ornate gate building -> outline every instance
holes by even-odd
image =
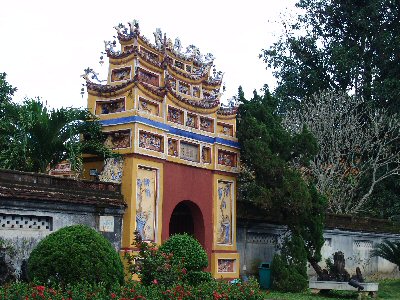
[[[236,176],[238,172],[239,146],[236,137],[236,108],[232,106],[224,107],[220,105],[222,73],[214,70],[212,54],[201,55],[199,49],[192,45],[183,52],[178,38],[174,43],[157,29],[155,33],[155,44],[150,43],[140,32],[138,23],[134,21],[127,27],[120,25],[116,27],[120,49],[116,50],[116,42],[105,42],[106,52],[109,59],[109,70],[106,84],[92,82],[94,72],[87,68],[85,76],[88,95],[88,109],[100,119],[107,137],[106,143],[122,156],[123,160],[109,159],[105,163],[94,157],[85,159],[84,177],[88,178],[98,172],[102,181],[121,182],[123,195],[128,207],[124,215],[122,248],[136,250],[132,248],[134,230],[138,230],[144,240],[161,243],[174,233],[186,232],[196,237],[206,250],[209,257],[209,269],[216,278],[236,278],[239,274],[239,258],[236,245]]]

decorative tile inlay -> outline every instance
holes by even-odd
[[[189,65],[186,65],[186,71],[190,73],[192,69],[193,68]]]
[[[105,145],[112,149],[125,148],[129,148],[130,146],[130,141],[131,139],[130,134],[130,130],[128,129],[129,130],[113,131],[109,132],[105,132],[103,133],[107,136],[105,141]]]
[[[178,141],[174,139],[169,138],[168,141],[168,155],[173,156],[178,156]]]
[[[184,118],[183,112],[177,109],[170,107],[168,109],[168,121],[180,124],[183,124],[183,116]]]
[[[197,116],[193,114],[188,113],[187,115],[186,126],[194,128],[197,128]]]
[[[214,131],[213,124],[213,120],[208,118],[202,117],[200,117],[200,129],[205,131],[212,132]]]
[[[159,116],[159,105],[150,101],[147,100],[140,97],[139,98],[138,109],[142,111],[144,111],[153,115]]]
[[[218,202],[217,225],[217,244],[232,245],[232,216],[233,192],[232,188],[233,186],[232,182],[222,181],[218,181]]]
[[[183,159],[196,162],[199,162],[199,145],[189,143],[181,141],[180,144],[180,157]]]
[[[118,99],[105,101],[101,100],[96,101],[96,113],[97,115],[101,114],[105,114],[114,113],[125,111],[125,98],[120,98]]]
[[[123,159],[121,158],[106,158],[104,168],[99,176],[99,180],[105,182],[109,182],[120,183],[122,182],[123,168]]]
[[[139,147],[154,151],[163,152],[163,137],[150,133],[142,131],[140,131],[139,134]]]
[[[157,187],[157,170],[140,167],[139,166],[136,184],[136,229],[139,233],[143,240],[148,241],[155,241],[155,215],[157,195],[158,192]]]
[[[138,77],[140,81],[145,82],[154,86],[159,86],[159,76],[141,68],[136,69],[138,73]]]
[[[228,273],[235,272],[234,268],[236,259],[218,259],[218,272],[221,273]]]
[[[116,69],[112,70],[111,75],[111,82],[114,82],[128,80],[131,78],[131,67],[124,67],[126,68]]]
[[[211,163],[211,149],[208,147],[203,146],[202,149],[202,162],[205,163]]]
[[[236,167],[236,155],[235,153],[227,152],[229,151],[218,150],[218,164],[232,167]]]

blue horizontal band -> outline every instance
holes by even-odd
[[[238,142],[233,141],[225,139],[218,137],[211,137],[197,133],[192,132],[177,128],[171,126],[157,121],[152,120],[139,116],[128,116],[130,117],[125,117],[106,120],[101,120],[100,123],[104,126],[117,125],[121,124],[134,123],[140,123],[144,124],[164,130],[172,134],[199,141],[213,144],[215,143],[237,148],[240,148]]]

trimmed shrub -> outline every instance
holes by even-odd
[[[308,286],[308,281],[306,265],[307,263],[307,254],[305,249],[303,240],[298,235],[293,235],[290,239],[286,239],[282,245],[281,254],[276,254],[273,259],[271,267],[272,288],[279,291],[290,292],[300,292],[305,290]]]
[[[173,254],[172,260],[176,263],[183,263],[183,267],[188,271],[201,271],[208,266],[208,259],[207,254],[198,241],[191,236],[187,234],[177,234],[170,237],[165,243],[160,246],[159,250],[166,254]]]
[[[124,279],[123,266],[119,256],[109,241],[99,233],[85,225],[76,225],[63,228],[49,235],[40,242],[32,252],[28,261],[28,275],[30,279],[36,282],[45,283],[52,285],[60,285],[75,284],[83,281],[89,284],[96,284],[101,282],[108,286],[118,283],[122,284]]]

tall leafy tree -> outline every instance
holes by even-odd
[[[0,137],[2,144],[0,151],[0,167],[18,170],[44,173],[51,167],[64,160],[69,159],[74,170],[80,171],[82,164],[82,153],[98,154],[104,157],[113,155],[111,151],[103,145],[105,138],[101,131],[101,126],[89,111],[75,108],[48,109],[40,99],[27,99],[21,104],[9,102],[4,107],[4,114],[0,120]]]
[[[281,116],[277,112],[277,100],[266,87],[262,96],[255,92],[252,100],[246,100],[240,88],[238,97],[240,102],[238,117],[237,135],[241,146],[241,159],[245,171],[240,180],[240,198],[251,201],[275,215],[286,223],[293,234],[301,236],[307,251],[307,258],[317,272],[321,272],[318,263],[321,258],[320,251],[324,241],[322,237],[325,209],[325,199],[319,195],[311,181],[307,180],[306,175],[300,173],[299,168],[294,167],[293,163],[300,165],[307,165],[313,155],[317,153],[317,143],[306,127],[300,132],[292,135],[283,128]]]
[[[275,75],[279,82],[276,93],[282,101],[280,106],[282,110],[292,107],[316,93],[327,89],[334,90],[350,91],[363,98],[364,101],[371,102],[382,108],[388,108],[390,112],[399,112],[400,86],[400,18],[400,2],[396,0],[359,0],[355,1],[333,0],[299,0],[296,6],[304,12],[296,19],[284,23],[286,31],[276,43],[267,49],[263,50],[262,57],[269,67],[275,68]]]

